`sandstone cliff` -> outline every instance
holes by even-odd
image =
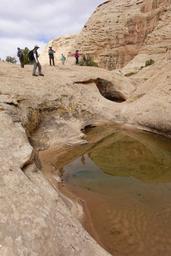
[[[74,57],[73,59],[70,53],[73,51],[74,46],[73,46],[77,37],[77,35],[73,35],[71,36],[63,36],[49,42],[43,51],[40,56],[40,62],[43,64],[49,64],[48,51],[50,49],[48,48],[52,46],[55,51],[56,52],[54,56],[55,56],[55,61],[56,63],[60,63],[61,56],[62,52],[66,57],[67,59],[67,63],[71,65],[72,64],[74,63]]]
[[[124,66],[140,52],[151,54],[162,53],[165,51],[167,45],[171,43],[170,23],[171,5],[169,0],[158,1],[154,0],[146,0],[142,1],[138,0],[125,0],[121,1],[112,0],[105,2],[99,6],[90,18],[77,39],[75,47],[79,49],[84,53],[91,55],[101,68],[102,67],[112,70],[112,69],[121,68]]]
[[[56,58],[57,62],[59,62],[61,53],[64,52],[67,56],[69,52],[73,52],[78,48],[82,53],[92,57],[95,62],[101,67],[111,70],[121,68],[128,64],[133,58],[139,55],[138,60],[141,66],[145,64],[143,63],[150,58],[154,59],[156,61],[160,60],[165,54],[167,47],[171,45],[171,4],[169,0],[163,0],[159,1],[155,0],[126,0],[120,1],[110,0],[99,5],[86,24],[80,34],[76,36],[67,37],[63,37],[54,40],[49,43],[41,56],[42,63],[47,65],[48,61],[47,52],[49,46],[53,46],[57,53]],[[74,62],[73,58],[68,59],[69,65]]]

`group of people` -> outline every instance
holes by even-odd
[[[42,69],[41,65],[39,61],[39,56],[38,51],[39,47],[40,46],[36,45],[33,50],[31,50],[28,54],[28,56],[30,64],[33,64],[33,68],[32,75],[34,76],[44,76],[43,72],[42,74]],[[24,68],[24,55],[23,50],[18,47],[17,50],[17,55],[19,59],[21,67]],[[37,68],[38,70],[38,75],[36,74]]]
[[[52,65],[55,66],[55,56],[54,58],[55,51],[51,48],[53,47],[49,47],[48,53],[49,59],[49,63],[51,67]],[[63,65],[65,64],[66,60],[66,58],[64,54],[62,52],[61,57],[61,59],[60,59]]]
[[[33,76],[44,76],[43,72],[42,74],[42,69],[41,65],[39,61],[39,56],[38,52],[39,46],[36,45],[33,50],[31,50],[28,54],[28,56],[30,64],[33,64],[33,70],[32,74]],[[55,55],[54,57],[55,52],[52,47],[49,47],[48,53],[49,59],[49,65],[52,66],[52,65],[55,66]],[[21,67],[22,68],[24,68],[24,54],[23,50],[18,47],[17,50],[17,55],[19,59]],[[75,54],[72,55],[75,57],[75,62],[78,66],[79,62],[79,59],[80,55],[79,50],[76,50]],[[61,59],[60,59],[63,65],[65,64],[66,60],[66,58],[64,54],[62,52],[61,56]],[[37,69],[38,71],[38,75],[37,74]]]
[[[49,57],[49,63],[51,67],[51,65],[55,66],[54,56],[55,52],[52,48],[53,47],[49,47],[48,53]],[[79,60],[80,56],[79,50],[75,50],[77,51],[72,55],[75,57],[75,64],[79,64]],[[64,54],[62,52],[61,57],[60,59],[62,63],[64,65],[66,61],[66,58]]]

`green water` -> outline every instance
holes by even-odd
[[[63,167],[63,178],[65,183],[69,190],[86,203],[89,217],[92,223],[91,227],[87,225],[88,230],[112,255],[123,256],[139,256],[143,255],[148,256],[171,256],[171,140],[160,136],[142,132],[122,131],[114,131],[116,132],[104,138],[98,143],[91,143],[88,145],[77,148],[77,157],[75,154],[72,160]]]

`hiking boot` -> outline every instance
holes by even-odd
[[[36,76],[37,77],[39,75],[33,74],[32,75],[32,76]]]
[[[39,76],[44,76],[44,74],[39,74]]]

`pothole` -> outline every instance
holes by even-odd
[[[86,134],[87,133],[93,128],[96,128],[96,125],[90,124],[86,125],[80,130]]]
[[[120,103],[124,102],[126,101],[126,97],[123,94],[123,93],[116,89],[112,82],[109,81],[104,79],[98,78],[96,79],[91,79],[83,81],[79,81],[75,82],[76,84],[83,83],[81,84],[86,84],[95,83],[101,95],[105,98],[113,102]]]
[[[126,100],[123,94],[119,91],[115,89],[113,84],[110,82],[106,80],[98,78],[96,81],[96,85],[99,90],[99,91],[103,97],[104,97],[109,100],[114,102],[121,103],[125,101],[126,101]]]

